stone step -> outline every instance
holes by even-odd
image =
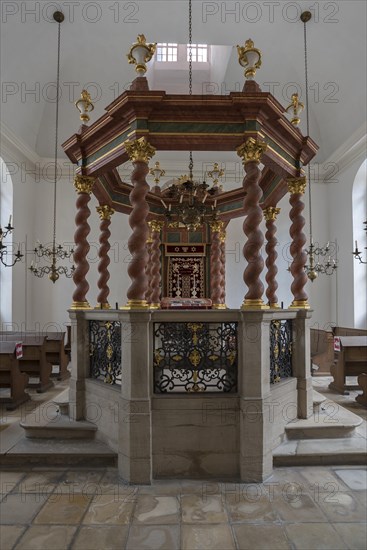
[[[87,466],[109,467],[117,465],[117,454],[108,447],[102,442],[97,440],[43,439],[31,439],[24,437],[15,445],[4,454],[0,455],[0,465],[13,466]]]
[[[326,400],[326,397],[320,393],[313,389],[313,406],[314,410],[318,409]]]
[[[366,439],[357,435],[353,437],[334,439],[316,439],[287,441],[278,446],[273,452],[273,463],[274,467],[287,466],[327,465],[365,465],[367,460],[366,443]]]
[[[87,421],[73,421],[68,417],[63,415],[59,415],[46,425],[41,425],[29,422],[20,422],[20,426],[25,430],[26,437],[32,439],[80,439],[93,439],[98,429],[96,425]]]
[[[57,412],[62,415],[66,415],[65,416],[69,415],[69,390],[67,389],[58,396],[57,397],[57,398],[52,401],[57,407]]]
[[[333,401],[325,400],[320,404],[321,406],[315,410],[312,416],[307,419],[297,419],[289,423],[285,428],[287,438],[291,440],[312,439],[323,439],[351,437],[355,429],[363,423],[363,419],[355,414],[342,407]]]

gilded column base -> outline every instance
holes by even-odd
[[[269,306],[264,303],[262,299],[245,299],[241,307],[242,310],[249,309],[255,309],[262,310],[269,309]]]
[[[71,306],[70,307],[71,310],[83,310],[92,309],[88,301],[83,301],[85,302],[73,302]]]
[[[216,309],[221,310],[227,309],[227,308],[226,304],[220,303],[216,304],[212,304],[212,309]]]
[[[161,307],[160,303],[150,303],[149,305],[149,309],[160,309]]]
[[[100,303],[96,305],[94,309],[99,310],[107,310],[112,308],[108,302],[105,303]]]
[[[280,309],[280,307],[278,303],[270,303],[269,306],[270,309]]]
[[[129,300],[127,305],[120,307],[121,310],[129,310],[140,309],[145,310],[150,308],[150,306],[146,300]]]
[[[310,309],[310,306],[307,300],[293,300],[293,301],[289,307],[289,309]]]

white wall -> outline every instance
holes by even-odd
[[[365,159],[365,155],[359,155],[352,163],[338,173],[336,182],[327,184],[329,209],[330,213],[330,235],[338,241],[339,266],[337,272],[337,278],[333,278],[331,301],[332,318],[341,326],[354,327],[355,318],[354,305],[354,293],[356,292],[362,303],[366,304],[365,288],[353,288],[354,274],[356,269],[361,269],[351,254],[354,249],[353,226],[353,204],[352,200],[353,190],[353,184],[357,173]],[[361,241],[359,245],[360,250],[366,245]]]

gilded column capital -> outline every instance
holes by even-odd
[[[127,140],[124,142],[124,146],[132,162],[143,162],[148,164],[149,161],[154,155],[157,150],[146,141],[145,137],[142,137],[136,140]]]
[[[276,220],[278,215],[280,212],[280,208],[270,206],[264,209],[263,210],[265,221]]]
[[[265,142],[249,137],[242,145],[238,147],[236,151],[239,157],[241,158],[244,165],[249,162],[255,162],[259,164],[261,160],[263,154],[267,148],[267,144]]]
[[[80,175],[76,175],[74,179],[74,186],[77,193],[80,194],[84,193],[90,195],[92,192],[93,187],[95,182],[95,178],[93,177]]]
[[[306,182],[306,178],[304,175],[303,177],[287,178],[286,182],[287,180],[288,191],[291,195],[296,194],[301,194],[303,195],[305,191],[307,183]]]
[[[164,222],[159,220],[152,220],[148,222],[148,225],[150,229],[151,233],[157,232],[159,233],[162,229],[164,225]]]
[[[101,221],[106,220],[110,220],[112,216],[115,212],[115,210],[108,205],[101,205],[97,207],[96,208],[96,209],[98,213],[101,220]]]
[[[209,223],[209,224],[212,231],[215,232],[221,233],[224,225],[224,222],[221,220],[214,220]]]

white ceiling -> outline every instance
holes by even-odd
[[[62,27],[60,128],[59,137],[60,144],[79,128],[78,114],[73,103],[79,96],[80,90],[88,84],[92,95],[98,94],[92,121],[103,114],[105,106],[127,87],[135,75],[133,67],[127,64],[126,54],[139,33],[144,33],[149,41],[187,43],[188,0],[178,0],[113,2],[106,0],[102,2],[21,2],[5,3],[18,9],[18,13],[6,15],[3,8],[1,28],[1,69],[2,87],[1,120],[22,140],[42,157],[52,157],[55,128],[55,104],[47,98],[47,93],[54,96],[54,88],[48,84],[56,80],[57,24],[49,21],[57,4],[66,15]],[[193,42],[233,47],[228,63],[224,54],[221,66],[214,68],[219,80],[214,87],[224,94],[243,87],[243,69],[238,65],[236,47],[250,37],[262,52],[263,64],[256,77],[263,91],[269,91],[272,82],[275,97],[286,106],[296,82],[304,92],[303,24],[298,20],[297,4],[300,11],[311,8],[316,16],[307,24],[310,92],[310,134],[320,147],[318,161],[323,162],[355,132],[360,128],[366,119],[366,1],[357,1],[247,2],[205,2],[193,0]],[[167,78],[163,87],[154,77],[154,88],[168,89]],[[177,88],[176,76],[172,73],[172,86]],[[37,97],[26,92],[33,89],[37,90]],[[305,133],[305,115],[300,129]],[[201,82],[196,82],[196,90],[201,90]],[[35,7],[36,14],[26,12]],[[210,10],[219,12],[205,15]],[[75,11],[71,17],[71,4]],[[229,12],[239,8],[236,14]]]

